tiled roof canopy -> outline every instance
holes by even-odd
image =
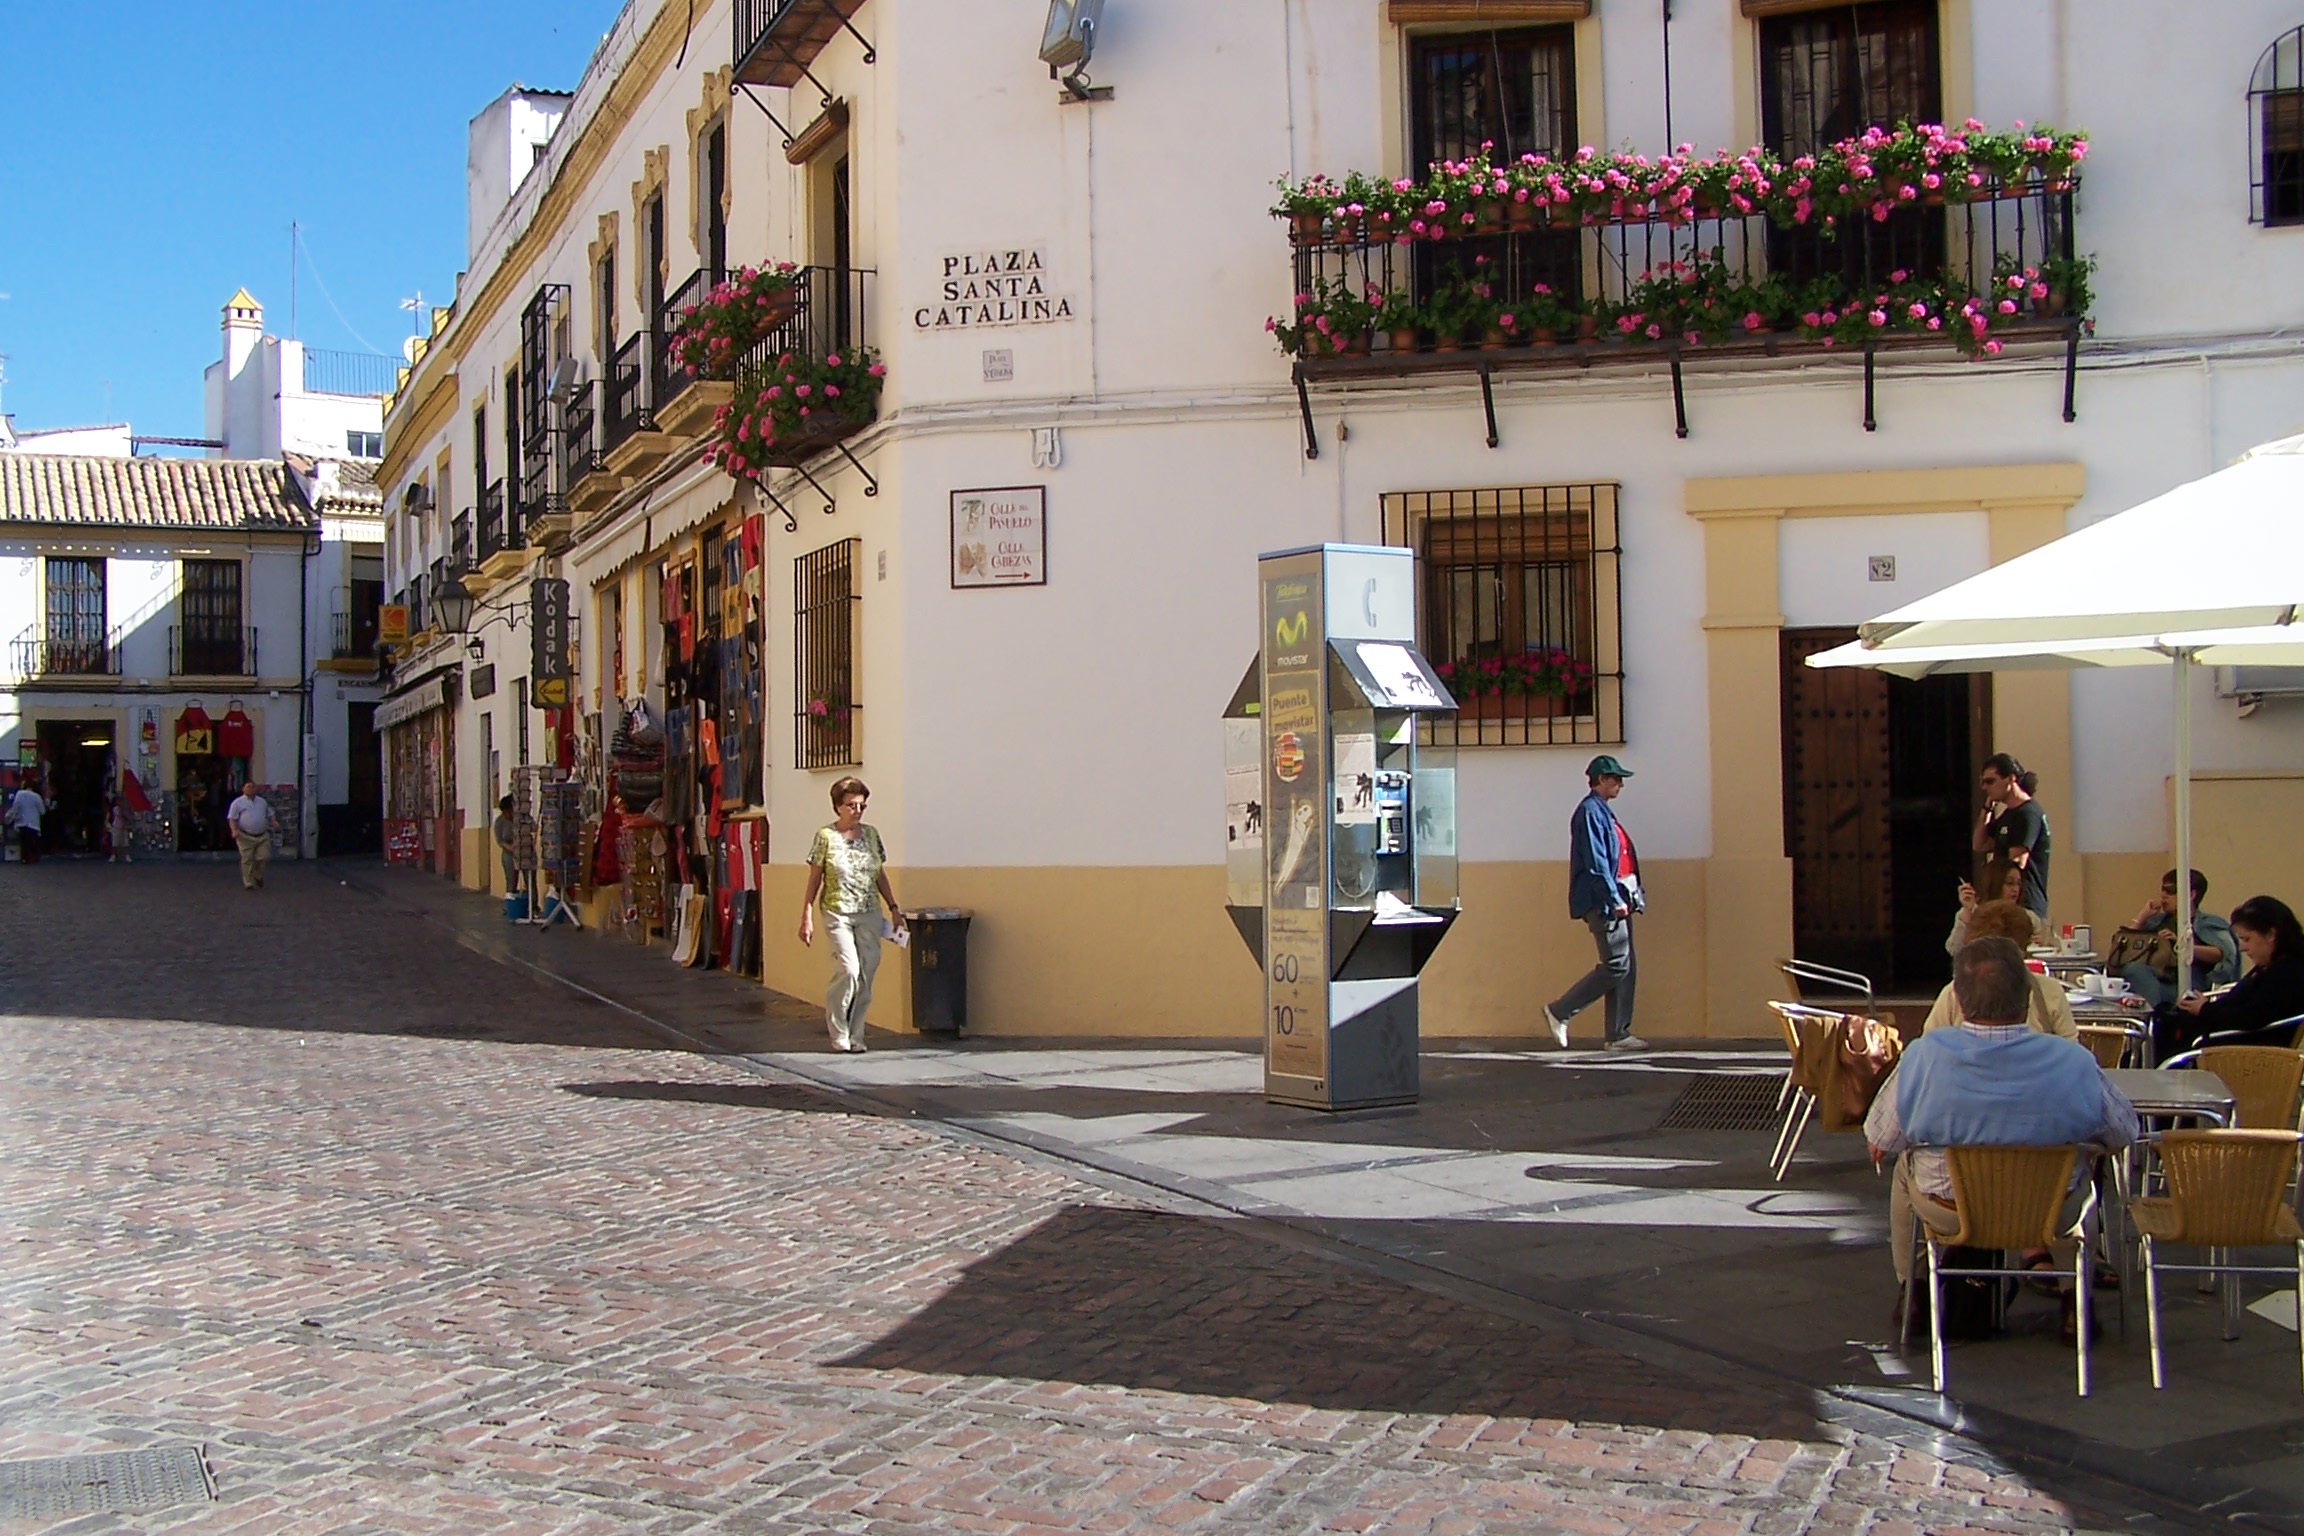
[[[0,523],[163,530],[304,532],[318,528],[318,519],[289,494],[284,466],[278,461],[136,458],[0,453]]]

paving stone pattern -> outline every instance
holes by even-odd
[[[1268,1240],[1254,1227],[1106,1189],[921,1123],[851,1111],[837,1098],[666,1046],[614,1011],[457,947],[438,930],[309,868],[276,865],[267,891],[244,897],[230,868],[47,864],[0,878],[0,1241],[0,1459],[79,1454],[182,1441],[205,1444],[221,1502],[145,1515],[84,1515],[50,1530],[261,1533],[1096,1532],[1732,1533],[2042,1531],[2096,1524],[2022,1482],[1827,1426],[1772,1383],[1694,1378]]]

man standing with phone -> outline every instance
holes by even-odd
[[[1979,780],[1986,804],[1972,841],[1973,851],[2005,859],[2023,871],[2021,904],[2045,922],[2049,909],[2048,886],[2051,835],[2045,812],[2033,797],[2039,779],[2008,753],[1997,753],[1985,761]]]
[[[1646,1049],[1646,1042],[1631,1033],[1636,974],[1630,918],[1644,908],[1635,849],[1611,807],[1632,772],[1611,755],[1601,754],[1587,764],[1588,793],[1571,816],[1570,916],[1587,924],[1599,957],[1594,967],[1555,1002],[1543,1008],[1545,1022],[1558,1046],[1569,1044],[1568,1020],[1594,1001],[1606,995],[1605,1048],[1616,1052]]]

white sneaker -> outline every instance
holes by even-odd
[[[1649,1048],[1646,1041],[1635,1035],[1628,1034],[1620,1038],[1605,1042],[1605,1050],[1621,1052],[1641,1051]]]
[[[834,1052],[842,1054],[850,1053],[851,1047],[844,1039],[834,1038],[831,1042],[831,1047]]]
[[[1557,1045],[1565,1049],[1569,1044],[1569,1028],[1567,1022],[1557,1017],[1547,1003],[1542,1010],[1545,1023]]]

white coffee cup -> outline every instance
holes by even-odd
[[[2115,979],[2099,972],[2088,972],[2082,979],[2083,990],[2093,996],[2102,997],[2111,994],[2111,982]]]

